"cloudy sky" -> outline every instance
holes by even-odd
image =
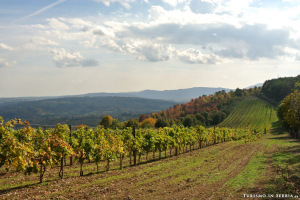
[[[44,96],[78,94],[94,92],[114,92],[137,91],[148,89],[163,90],[196,87],[213,87],[242,88],[274,78],[300,75],[300,1],[282,0],[120,0],[0,0],[0,97],[35,96]]]

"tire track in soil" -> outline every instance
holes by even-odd
[[[165,192],[160,194],[152,194],[158,199],[189,199],[193,198],[198,199],[232,199],[228,193],[222,191],[223,185],[229,180],[235,177],[244,170],[245,167],[256,153],[262,149],[262,145],[257,143],[255,144],[245,144],[236,146],[231,150],[235,152],[231,161],[225,161],[220,158],[216,165],[220,165],[223,167],[219,170],[230,170],[227,177],[218,181],[214,183],[205,182],[201,183],[191,182],[188,179],[186,182],[179,185],[177,187],[173,185],[168,185],[165,188],[165,183],[155,186],[161,190],[165,190]],[[146,199],[150,199],[154,196],[148,195]]]

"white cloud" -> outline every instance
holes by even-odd
[[[45,46],[43,45],[55,46],[59,45],[58,43],[49,39],[39,36],[35,37],[34,36],[31,40],[31,42],[37,45],[40,45]]]
[[[206,0],[196,1],[201,5],[213,5],[213,11],[208,8],[208,10],[197,12],[192,11],[190,4],[196,0],[184,1],[186,0],[170,1],[165,0],[165,3],[175,6],[182,3],[186,3],[185,9],[175,7],[172,9],[166,9],[161,6],[150,6],[148,21],[138,21],[128,22],[125,20],[105,20],[105,18],[100,20],[90,18],[91,20],[80,18],[67,18],[63,17],[47,19],[48,23],[48,29],[40,30],[41,36],[37,36],[32,39],[31,43],[38,46],[55,46],[68,44],[72,41],[77,45],[82,45],[87,48],[100,48],[125,54],[130,54],[140,60],[144,60],[153,62],[160,61],[165,61],[178,58],[180,61],[188,63],[218,63],[226,58],[233,59],[247,59],[256,60],[262,58],[275,58],[284,54],[285,52],[279,49],[287,47],[294,48],[299,47],[295,34],[292,35],[293,29],[271,29],[266,25],[257,24],[258,20],[253,18],[249,25],[247,21],[249,17],[242,14],[249,13],[253,16],[257,11],[247,10],[252,0],[238,3],[236,0]],[[122,2],[117,0],[94,0],[103,3],[108,6],[114,2]],[[239,18],[228,13],[241,9]],[[78,60],[64,65],[74,65],[78,66],[83,65]],[[121,1],[128,5],[135,0]],[[59,66],[65,66],[57,62]],[[75,52],[69,54],[76,55]]]
[[[4,59],[0,58],[0,67],[9,67],[16,64],[16,61],[8,61]]]
[[[79,52],[72,52],[70,53],[65,50],[66,49],[60,48],[62,49],[52,49],[51,52],[53,55],[53,62],[57,65],[55,66],[62,67],[79,66],[80,66],[80,62],[84,59],[83,58]]]
[[[181,22],[172,19],[169,23],[165,22],[168,20],[159,20],[155,23],[143,24],[144,23],[134,24],[126,27],[118,35],[122,36],[125,38],[137,38],[147,40],[147,38],[151,38],[156,43],[175,45],[177,44],[182,45],[186,48],[205,49],[205,51],[224,57],[235,58],[245,58],[254,60],[265,57],[268,58],[275,58],[282,55],[284,52],[280,49],[287,47],[296,48],[300,47],[299,39],[290,36],[293,29],[289,28],[281,29],[271,29],[263,24],[253,24],[255,25],[241,24],[239,27],[225,22],[221,23],[216,23],[212,22],[208,23],[197,22]],[[157,9],[163,12],[169,12],[160,7]],[[168,15],[171,13],[162,15],[164,16]]]
[[[58,18],[60,21],[70,24],[72,27],[81,29],[85,29],[90,28],[95,26],[95,24],[93,22],[89,21],[79,18],[67,18],[62,17]]]
[[[69,28],[70,27],[58,19],[56,18],[51,18],[47,19],[48,22],[50,27],[53,29],[58,30],[68,30]]]
[[[161,0],[164,2],[170,5],[175,7],[176,6],[180,3],[183,3],[188,1],[186,0]]]
[[[106,5],[106,6],[110,6],[110,3],[118,2],[119,3],[123,6],[128,9],[128,8],[132,7],[130,5],[130,3],[136,1],[134,0],[94,0],[95,2],[99,2],[100,4],[100,2]]]
[[[59,49],[52,49],[51,52],[53,55],[53,61],[56,65],[58,67],[76,67],[80,66],[85,67],[94,66],[98,65],[98,62],[96,60],[90,59],[84,59],[80,52],[75,51],[71,52],[67,52],[65,49],[61,48]]]
[[[0,43],[0,49],[9,51],[13,51],[14,49],[14,48],[7,45],[3,43]]]
[[[196,64],[216,64],[221,62],[221,58],[213,54],[202,54],[200,50],[196,50],[192,48],[191,49],[183,50],[178,50],[177,53],[178,58],[182,61],[187,63]]]
[[[175,8],[175,9],[168,10],[161,6],[152,6],[150,9],[148,18],[150,22],[148,23],[151,27],[152,25],[165,24],[178,24],[182,25],[191,24],[202,24],[204,25],[209,24],[213,24],[224,23],[233,25],[237,27],[239,27],[243,24],[245,23],[240,21],[240,19],[233,16],[231,16],[225,13],[226,14],[208,13],[198,13],[194,12],[188,7],[187,6],[185,10]]]
[[[133,49],[132,45],[128,44],[125,44],[124,41],[120,44],[118,44],[115,40],[111,39],[106,39],[99,41],[99,43],[100,46],[97,47],[103,47],[108,48],[108,49],[116,52],[120,52],[124,53],[128,52],[132,52],[135,51],[130,49]]]
[[[138,39],[140,37],[136,37],[136,39],[119,39],[121,40],[105,39],[99,40],[98,43],[95,40],[93,46],[98,45],[97,47],[103,47],[115,52],[119,52],[127,54],[130,54],[135,57],[139,60],[153,62],[167,61],[173,59],[177,59],[185,63],[194,64],[218,64],[228,59],[221,59],[221,57],[216,55],[213,53],[207,54],[203,54],[200,50],[196,50],[192,48],[184,50],[178,50],[173,46],[169,44],[158,43],[154,39],[153,41],[149,41]]]
[[[243,13],[248,12],[245,8],[249,6],[251,0],[242,3],[238,3],[234,0],[227,1],[217,0],[204,0],[197,2],[213,5],[216,11],[208,13],[204,12],[194,12],[188,7],[184,9],[175,8],[167,10],[161,6],[150,6],[148,22],[136,21],[131,23],[124,21],[89,20],[77,18],[52,18],[48,19],[49,25],[51,29],[44,32],[47,37],[44,41],[44,45],[59,45],[56,43],[51,43],[51,38],[59,39],[61,44],[68,41],[73,41],[87,48],[100,48],[125,54],[130,54],[138,59],[153,62],[177,59],[186,63],[200,63],[204,64],[211,63],[217,64],[226,59],[243,59],[258,60],[261,58],[275,58],[283,55],[285,53],[281,49],[286,47],[297,48],[291,46],[298,46],[296,40],[290,37],[292,29],[271,29],[266,25],[259,24],[253,19],[249,25],[245,20],[249,17],[241,15],[240,18],[226,13],[232,10],[241,8]],[[59,66],[72,65],[79,66],[83,64],[78,61],[70,62],[64,65],[57,61],[54,62]],[[109,4],[117,1],[97,1]],[[184,1],[176,1],[177,4]],[[132,1],[124,1],[128,3]]]
[[[17,49],[22,50],[22,49],[31,50],[44,50],[48,48],[46,47],[53,46],[57,46],[60,44],[50,39],[48,39],[44,37],[40,36],[36,36],[36,37],[31,38],[29,42],[26,43]]]
[[[254,1],[252,0],[229,0],[227,1],[223,1],[223,6],[221,7],[222,11],[230,12],[231,14],[235,15],[239,14],[243,12],[250,7],[248,6]]]
[[[201,0],[191,0],[189,3],[189,8],[192,12],[197,13],[203,13],[201,14],[211,13],[217,8],[217,4],[215,4],[212,2]]]
[[[149,3],[149,12],[148,21],[126,21],[126,19],[118,19],[108,20],[104,16],[92,18],[72,18],[60,17],[47,19],[48,23],[39,28],[39,32],[24,47],[31,49],[47,46],[61,46],[65,48],[52,50],[53,62],[59,67],[74,66],[89,66],[98,64],[94,59],[86,59],[78,52],[68,52],[64,49],[72,43],[72,46],[81,45],[76,47],[82,52],[81,48],[100,48],[115,52],[131,55],[139,60],[154,62],[177,59],[184,63],[217,64],[227,59],[243,59],[258,60],[262,58],[275,58],[284,55],[283,48],[298,48],[300,44],[294,33],[300,32],[296,27],[281,29],[275,29],[257,23],[266,20],[266,15],[262,19],[254,18],[255,14],[261,13],[265,10],[249,10],[252,0],[247,0],[242,2],[235,0],[162,0],[174,8],[163,8],[164,4],[157,6]],[[136,0],[93,0],[108,5],[117,2],[128,8]],[[6,45],[0,43],[0,49],[13,49]],[[297,12],[293,12],[289,20],[294,19]],[[269,10],[274,17],[278,12],[274,10]],[[195,10],[196,6],[204,6],[202,10]]]
[[[93,34],[98,35],[108,36],[111,37],[115,37],[115,35],[114,30],[113,30],[110,28],[103,26],[97,25],[99,26],[95,26],[92,30]]]
[[[168,59],[172,56],[174,49],[171,45],[163,45],[155,43],[149,42],[147,42],[142,44],[136,45],[135,50],[138,59],[142,60],[146,60],[152,62],[163,61],[170,60]]]

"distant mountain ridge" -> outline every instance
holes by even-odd
[[[214,94],[216,92],[224,90],[228,92],[232,89],[217,87],[219,88],[207,87],[195,87],[193,88],[182,89],[172,90],[166,90],[162,91],[154,90],[145,90],[137,92],[131,92],[109,93],[91,93],[80,95],[78,96],[109,96],[130,97],[137,97],[151,99],[158,99],[172,101],[179,102],[181,103],[189,101],[194,98],[198,98],[199,96],[206,95]]]
[[[61,98],[78,97],[103,97],[107,96],[128,97],[136,97],[152,99],[159,99],[163,100],[174,101],[178,103],[182,103],[187,102],[194,98],[198,98],[199,96],[206,95],[210,95],[222,90],[224,90],[227,92],[231,90],[231,89],[219,87],[215,88],[216,87],[193,87],[193,88],[170,90],[158,91],[160,90],[146,90],[135,92],[129,92],[109,93],[103,92],[95,93],[91,93],[76,95],[53,96],[28,97],[24,97],[0,98],[0,107],[9,104],[29,101],[33,101],[51,99]]]
[[[8,98],[0,98],[0,116],[3,116],[7,120],[14,118],[19,118],[30,121],[32,123],[45,124],[54,124],[62,122],[74,124],[80,123],[84,123],[88,125],[97,125],[97,124],[103,115],[108,114],[122,121],[128,120],[130,118],[135,118],[144,113],[148,114],[172,107],[174,105],[180,103],[184,103],[204,95],[209,95],[222,90],[227,92],[231,89],[223,88],[194,87],[196,88],[160,91],[152,90],[146,90],[138,92],[106,93],[93,93],[78,95],[74,95],[51,97],[30,97]]]

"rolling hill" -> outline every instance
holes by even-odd
[[[149,114],[170,108],[177,103],[181,103],[189,101],[200,96],[213,94],[218,91],[230,91],[226,88],[195,87],[195,88],[159,91],[153,90],[146,90],[138,92],[108,93],[92,93],[79,95],[43,97],[29,97],[7,98],[0,98],[0,116],[3,116],[7,120],[14,118],[21,118],[29,121],[33,124],[48,124],[53,125],[57,123],[84,124],[92,126],[96,126],[103,115],[108,114],[122,121],[132,118],[136,118],[141,114]]]
[[[224,90],[227,92],[231,90],[227,88],[199,87],[195,87],[193,88],[182,89],[174,90],[166,90],[162,91],[154,90],[145,90],[137,92],[130,92],[108,93],[104,92],[96,93],[92,93],[76,95],[54,96],[22,97],[0,98],[0,108],[7,105],[12,104],[23,102],[43,100],[50,99],[64,98],[79,97],[110,97],[114,96],[121,97],[135,97],[153,99],[160,99],[164,100],[173,101],[180,103],[186,102],[194,98],[204,95],[210,95],[222,90]]]
[[[254,96],[251,96],[246,99],[238,103],[233,110],[225,120],[218,125],[219,127],[240,128],[250,128],[258,132],[263,132],[265,128],[267,130],[271,127],[271,123],[278,120],[276,113],[275,108],[272,106],[267,102],[266,101]]]
[[[5,120],[16,118],[20,118],[31,122],[31,124],[43,124],[41,125],[61,123],[80,124],[84,124],[92,126],[96,126],[103,115],[108,114],[115,118],[119,119],[121,122],[133,118],[137,118],[142,113],[150,114],[150,113],[159,111],[173,106],[176,102],[171,101],[148,99],[133,97],[66,97],[64,98],[51,99],[32,101],[28,101],[5,105],[0,108],[0,116],[3,116]]]
[[[198,98],[199,96],[206,95],[210,95],[215,93],[216,92],[224,90],[227,92],[231,89],[218,87],[219,88],[203,87],[195,87],[193,88],[184,89],[172,90],[166,90],[162,91],[154,90],[144,90],[139,92],[135,92],[113,93],[92,93],[81,95],[82,96],[113,96],[132,97],[136,97],[154,99],[159,99],[173,101],[180,103],[186,102],[189,101],[194,98]]]

